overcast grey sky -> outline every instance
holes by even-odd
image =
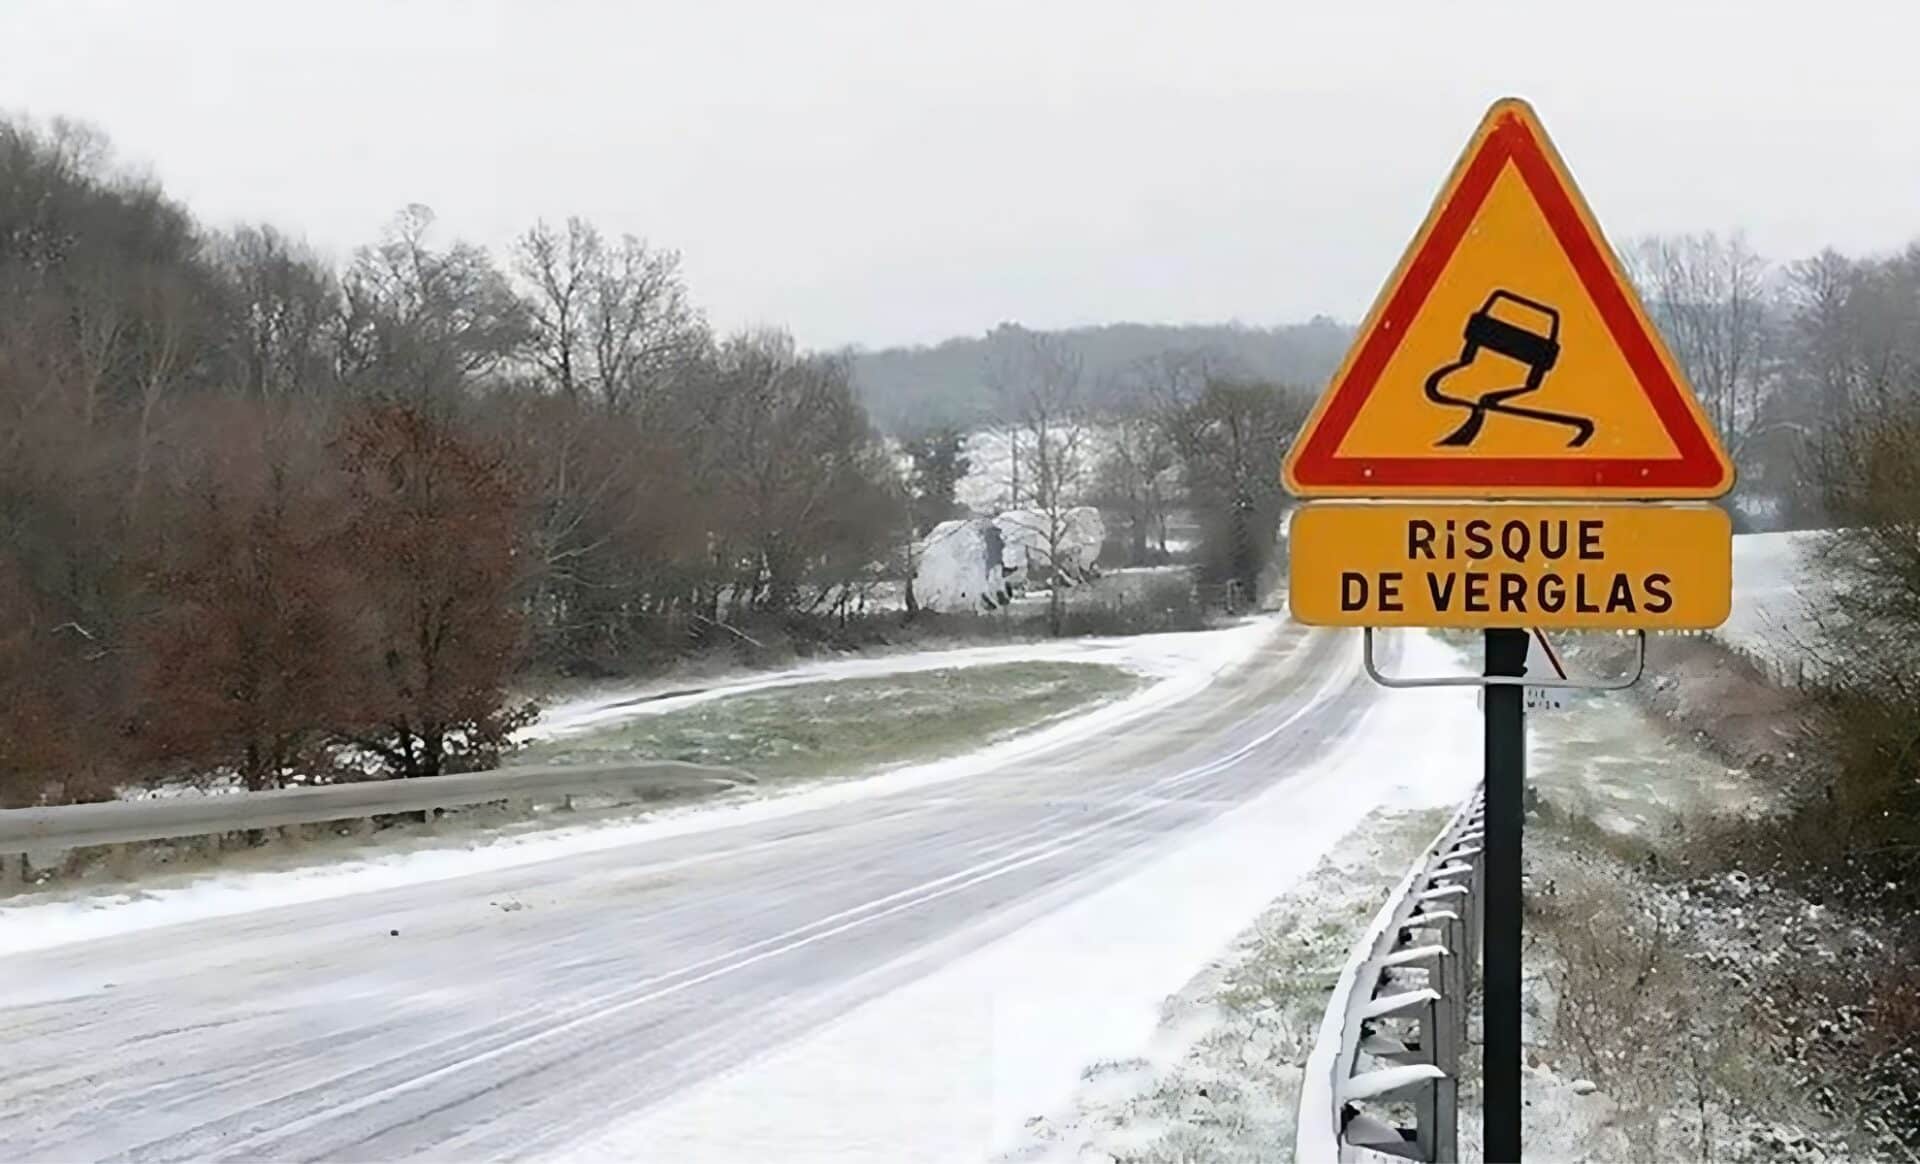
[[[0,7],[0,108],[89,119],[212,224],[268,219],[343,257],[409,201],[434,206],[445,229],[500,251],[534,219],[576,213],[682,251],[695,295],[718,324],[784,323],[807,345],[930,341],[1012,320],[1042,327],[1125,320],[1270,322],[1363,312],[1486,104],[1506,92],[1532,99],[1612,236],[1742,226],[1763,254],[1888,250],[1920,235],[1920,5],[1785,2],[1423,3],[1216,4],[815,2],[543,3],[28,3]]]

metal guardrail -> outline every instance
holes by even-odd
[[[579,795],[642,798],[755,782],[753,775],[734,769],[664,761],[635,765],[587,767],[533,766],[406,780],[387,780],[241,793],[0,810],[0,854],[6,854],[0,882],[21,876],[20,853],[125,844],[457,807],[503,800],[528,800]]]
[[[1457,1160],[1457,1094],[1461,1050],[1466,1038],[1467,1004],[1480,949],[1483,892],[1484,791],[1477,789],[1420,857],[1356,945],[1333,991],[1316,1045],[1307,1063],[1299,1102],[1295,1159],[1301,1161],[1354,1161],[1364,1151],[1431,1163]]]

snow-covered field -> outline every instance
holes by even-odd
[[[1478,778],[1478,725],[1471,690],[1400,691],[1374,702],[1359,725],[1314,761],[1244,806],[1183,838],[1178,847],[1117,881],[855,1011],[806,1039],[618,1125],[568,1157],[583,1160],[631,1159],[641,1151],[686,1164],[756,1160],[862,1162],[978,1160],[983,1153],[1028,1149],[1036,1118],[1074,1127],[1077,1088],[1092,1064],[1152,1056],[1164,1008],[1281,894],[1345,841],[1362,819],[1379,807],[1429,807],[1454,804]],[[1457,653],[1428,635],[1409,635],[1401,665],[1415,669],[1455,666]],[[1353,657],[1319,682],[1330,686],[1351,683],[1359,660]],[[1420,740],[1424,764],[1406,763],[1411,740]]]
[[[1272,619],[1255,619],[1215,631],[1023,644],[840,660],[722,683],[696,693],[646,701],[647,688],[622,695],[605,694],[552,708],[530,734],[550,738],[745,692],[801,683],[1035,659],[1062,659],[1119,665],[1156,681],[1122,701],[963,756],[893,769],[863,778],[781,792],[718,805],[674,809],[573,827],[533,827],[494,835],[477,844],[428,845],[287,869],[154,876],[131,888],[104,893],[89,887],[15,896],[0,903],[0,950],[20,952],[162,926],[453,878],[799,813],[820,807],[964,778],[1043,748],[1098,735],[1194,694],[1219,672],[1253,653],[1275,631]]]

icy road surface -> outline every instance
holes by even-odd
[[[1250,658],[1186,699],[1119,723],[1093,739],[1025,753],[981,775],[530,864],[146,930],[0,957],[0,1020],[8,1035],[0,1079],[0,1160],[125,1160],[490,1158],[553,1155],[883,996],[1121,877],[1198,827],[1313,768],[1381,696],[1357,671],[1358,644],[1348,635],[1283,626]]]

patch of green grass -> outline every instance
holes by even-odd
[[[1078,663],[1032,662],[912,673],[878,678],[804,684],[727,697],[669,713],[641,716],[609,728],[536,745],[517,757],[517,763],[598,764],[650,759],[677,760],[742,768],[765,781],[852,774],[883,765],[927,760],[971,750],[988,741],[1124,695],[1139,686],[1139,678],[1116,667]]]

